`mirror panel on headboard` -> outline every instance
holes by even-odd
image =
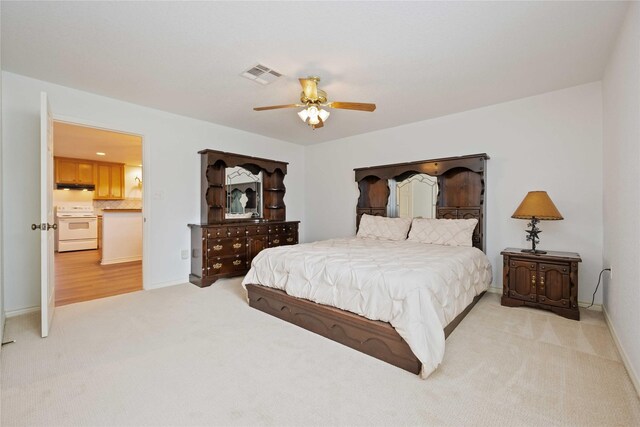
[[[436,210],[438,191],[437,178],[426,174],[413,174],[403,179],[389,179],[389,184],[390,194],[388,203],[387,216],[391,217],[414,218],[418,217],[425,218],[436,218]]]
[[[486,153],[471,155],[369,167],[353,169],[360,193],[356,209],[356,228],[363,214],[386,216],[401,216],[400,209],[401,202],[398,183],[413,182],[412,177],[425,176],[424,180],[429,179],[437,181],[431,189],[437,194],[434,213],[435,218],[452,219],[478,219],[478,224],[474,231],[473,246],[485,251],[485,199],[486,187],[485,178],[486,162],[489,158]],[[426,215],[417,215],[415,209],[410,209],[413,217]],[[403,213],[408,216],[409,209],[402,207]]]

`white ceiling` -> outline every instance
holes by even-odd
[[[60,157],[66,157],[118,163],[124,163],[128,165],[137,166],[142,164],[142,138],[139,136],[110,131],[60,122],[54,122],[54,155]],[[104,156],[96,155],[98,151],[106,154]]]
[[[154,2],[1,2],[2,65],[5,70],[139,104],[301,144],[311,144],[395,126],[599,80],[628,4],[617,2]],[[300,88],[296,78],[309,75],[322,76],[321,86],[334,101],[376,102],[378,109],[373,113],[333,110],[325,128],[313,131],[299,120],[294,110],[254,112],[251,107],[298,102]],[[241,72],[260,62],[286,75],[267,87],[239,77]]]

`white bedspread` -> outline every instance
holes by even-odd
[[[432,245],[406,241],[385,241],[357,238],[347,238],[273,248],[261,251],[253,261],[250,269],[242,284],[257,284],[282,290],[292,296],[343,309],[373,320],[389,322],[404,339],[422,364],[421,378],[427,378],[443,361],[445,341],[443,328],[470,304],[475,296],[488,288],[492,278],[491,264],[483,252],[475,248]]]

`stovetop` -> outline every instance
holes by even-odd
[[[71,205],[63,206],[56,206],[56,216],[61,217],[95,217],[96,215],[94,211],[93,206],[85,205],[75,206]]]

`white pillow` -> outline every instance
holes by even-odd
[[[478,222],[478,219],[424,219],[414,218],[411,226],[411,230],[407,240],[425,243],[452,246],[472,246],[472,241],[473,233]]]
[[[411,225],[411,218],[389,218],[364,214],[361,219],[357,235],[358,238],[370,238],[382,240],[390,240],[395,241],[406,240],[409,229]]]

